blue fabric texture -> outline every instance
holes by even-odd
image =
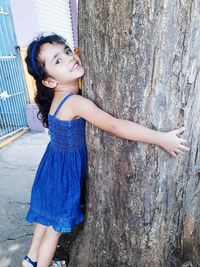
[[[47,226],[51,226],[58,232],[71,232],[75,224],[78,224],[84,220],[85,216],[80,210],[80,205],[81,193],[83,189],[83,183],[86,177],[87,151],[85,140],[85,120],[81,118],[70,120],[61,120],[56,117],[57,113],[64,102],[74,94],[71,93],[64,97],[54,114],[48,116],[50,134],[51,138],[37,170],[31,193],[30,209],[26,217],[27,221],[31,223],[35,222]]]

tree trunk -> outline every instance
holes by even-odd
[[[72,247],[69,267],[101,267],[148,266],[152,267],[165,266],[200,266],[200,158],[200,93],[199,89],[200,79],[200,0],[166,0],[158,1],[150,0],[146,1],[132,0],[81,0],[79,4],[79,38],[81,57],[85,70],[83,89],[83,94],[95,102],[100,108],[116,117],[130,120],[153,129],[164,131],[172,130],[184,125],[186,129],[182,137],[187,139],[190,150],[185,156],[179,156],[175,159],[157,146],[120,139],[91,125],[87,125],[86,129],[88,152],[88,176],[86,184],[86,218],[83,229],[79,234]]]

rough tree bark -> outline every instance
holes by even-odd
[[[174,159],[157,146],[123,140],[100,130],[91,125],[87,125],[86,131],[88,148],[88,175],[86,191],[86,219],[83,230],[79,234],[71,250],[70,267],[88,267],[161,266],[200,266],[200,144],[199,140],[200,126],[200,92],[199,88],[200,78],[200,0],[166,0],[158,1],[150,0],[146,1],[132,0],[81,0],[79,4],[79,41],[82,61],[85,68],[83,94],[87,96],[105,111],[117,117],[131,120],[156,130],[167,131],[186,125],[186,130],[182,137],[187,138],[190,151],[185,155]]]

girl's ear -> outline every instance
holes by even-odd
[[[43,80],[42,81],[43,85],[45,85],[47,87],[51,88],[55,88],[57,85],[57,81],[51,77],[49,77]]]

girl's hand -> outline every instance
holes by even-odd
[[[181,128],[164,133],[162,133],[162,135],[160,145],[161,147],[174,157],[175,157],[180,154],[184,155],[186,151],[189,151],[189,148],[184,145],[185,144],[188,142],[184,139],[177,137],[177,135],[181,134],[185,129],[185,127],[181,127]]]

